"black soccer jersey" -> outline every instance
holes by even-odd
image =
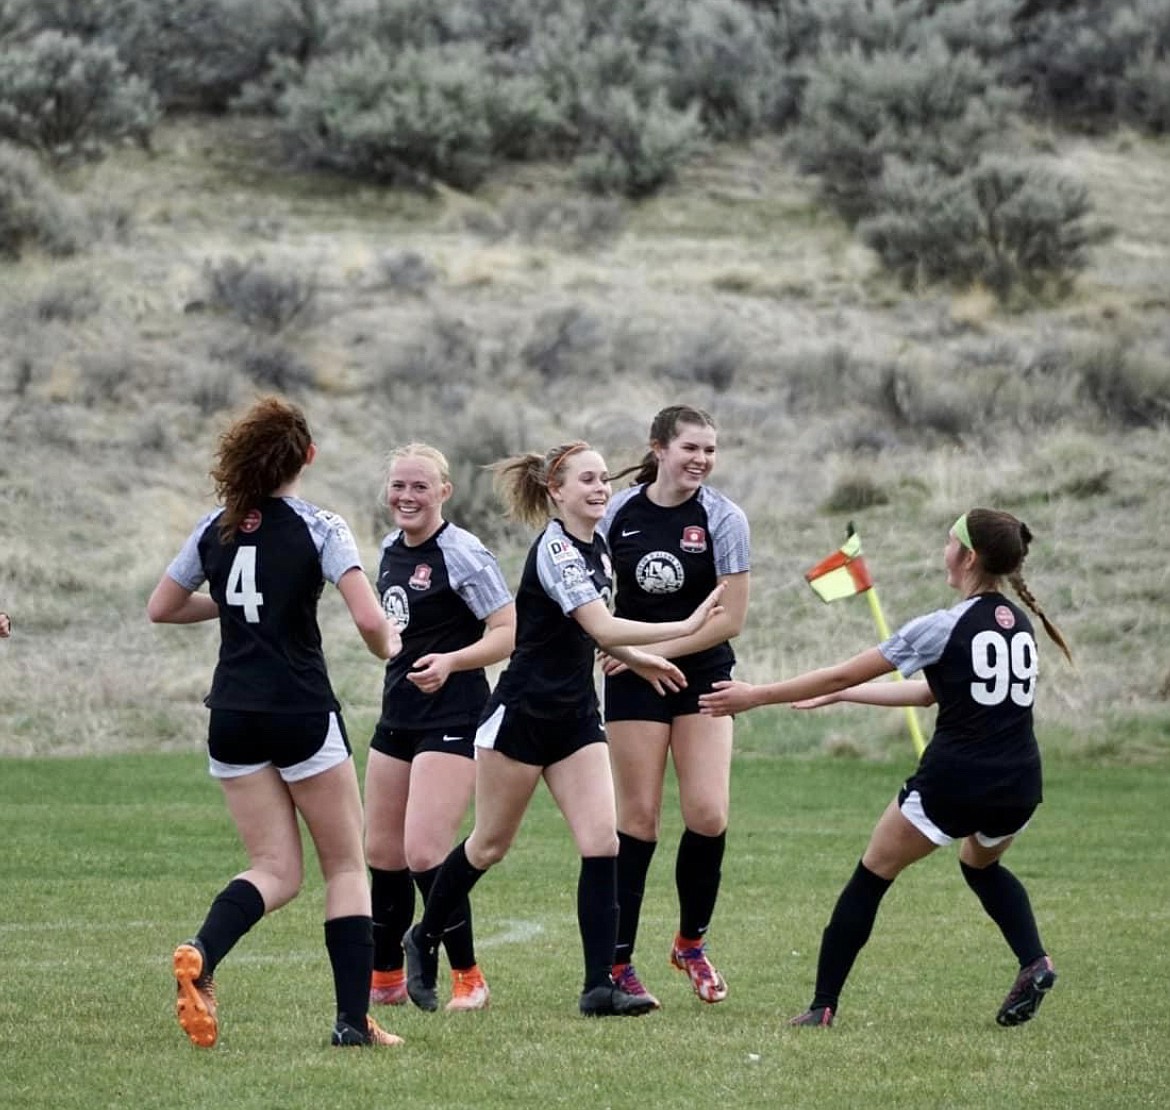
[[[714,588],[719,577],[750,570],[750,532],[745,514],[727,497],[704,486],[682,504],[670,507],[657,506],[646,494],[645,484],[623,490],[612,498],[600,529],[605,535],[612,554],[616,578],[615,614],[620,617],[651,622],[684,620]],[[731,645],[725,642],[675,661],[688,667],[727,664],[735,661]]]
[[[400,529],[383,539],[377,587],[386,614],[399,624],[404,650],[386,665],[381,723],[386,728],[411,729],[440,728],[477,720],[489,693],[484,669],[451,672],[443,686],[433,694],[424,693],[405,678],[422,655],[457,651],[481,639],[487,617],[513,600],[495,558],[474,535],[448,522],[433,536],[417,546],[408,546]]]
[[[1040,755],[1032,724],[1038,665],[1033,628],[1027,615],[1004,596],[994,591],[967,599],[948,610],[941,610],[910,621],[879,647],[882,653],[905,677],[922,670],[938,705],[936,725],[917,772],[917,779],[951,800],[1023,806],[1039,802],[1042,794]]]
[[[166,573],[183,588],[194,591],[207,580],[210,594],[219,606],[221,645],[211,689],[204,702],[212,709],[300,713],[338,710],[328,678],[317,620],[317,605],[326,580],[336,584],[347,570],[363,567],[352,535],[344,519],[295,497],[267,498],[242,521],[234,536],[226,544],[220,541],[217,524],[223,510],[217,509],[201,519]]]
[[[587,544],[570,535],[559,521],[553,519],[530,548],[516,596],[517,616],[516,646],[508,666],[498,683],[490,705],[502,704],[532,716],[544,718],[586,716],[600,711],[593,679],[595,644],[570,614],[579,607],[600,598],[608,603],[612,590],[612,566],[604,539],[598,534]]]

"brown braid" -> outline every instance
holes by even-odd
[[[1024,580],[1021,570],[1007,575],[1007,580],[1028,609],[1032,611],[1040,620],[1048,636],[1062,651],[1069,662],[1073,662],[1070,650],[1062,634],[1044,612]]]

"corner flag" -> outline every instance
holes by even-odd
[[[878,599],[872,576],[863,556],[860,538],[850,521],[847,530],[847,539],[842,547],[806,572],[805,577],[813,591],[826,603],[846,598],[859,593],[865,593],[874,621],[882,640],[889,639],[890,632]],[[909,731],[917,755],[921,756],[925,743],[913,706],[905,706],[905,712]],[[901,674],[895,670],[896,680],[902,680]]]

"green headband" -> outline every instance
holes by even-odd
[[[968,527],[967,519],[967,515],[965,512],[955,521],[951,529],[952,532],[968,550],[974,550]]]

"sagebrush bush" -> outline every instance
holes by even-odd
[[[550,382],[572,377],[577,373],[588,370],[606,343],[606,333],[603,323],[597,316],[580,306],[574,305],[542,312],[533,323],[532,332],[523,345],[520,354],[524,363],[539,373],[543,380]]]
[[[112,46],[91,44],[55,31],[45,31],[0,53],[0,135],[56,160],[98,156],[111,144],[128,137],[145,144],[160,115],[155,95],[141,79],[129,74]]]
[[[1020,289],[1033,296],[1048,292],[1063,294],[1089,260],[1089,248],[1104,237],[1105,230],[1091,220],[1092,208],[1087,189],[1067,177],[1006,157],[989,157],[960,177],[947,177],[930,167],[890,165],[877,191],[878,212],[858,226],[863,239],[908,289],[933,281],[962,286],[980,282],[1006,303]]]
[[[877,205],[876,193],[888,158],[931,167],[946,175],[959,175],[1003,132],[1016,97],[995,86],[995,72],[971,53],[952,54],[940,40],[934,40],[912,55],[886,50],[868,57],[855,48],[844,55],[822,55],[806,90],[802,118],[793,133],[792,146],[804,171],[818,175],[820,195],[851,223],[875,212]]]
[[[228,258],[218,263],[206,262],[203,270],[209,306],[215,310],[228,312],[246,326],[272,334],[282,331],[295,322],[307,324],[317,297],[316,277],[297,274],[279,274],[266,267],[262,260],[254,259],[244,262],[234,258]]]
[[[83,243],[80,219],[73,203],[60,192],[34,156],[0,141],[0,258],[19,259],[29,247],[36,247],[58,256],[75,253]]]
[[[1163,360],[1150,357],[1147,353],[1134,351],[1124,340],[1112,343],[1095,345],[1069,351],[1068,359],[1079,380],[1081,395],[1111,424],[1124,428],[1153,427],[1170,423],[1170,374]]]

